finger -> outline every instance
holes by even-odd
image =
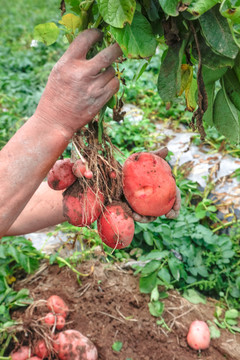
[[[71,44],[65,54],[64,57],[69,58],[81,59],[85,59],[88,52],[93,45],[97,42],[101,41],[103,37],[103,34],[97,29],[87,29],[78,35]]]
[[[156,217],[147,216],[143,216],[137,213],[133,212],[132,217],[133,215],[133,220],[137,222],[144,223],[152,222],[152,221],[156,220]]]
[[[107,103],[110,99],[119,89],[119,82],[118,78],[114,77],[102,88],[102,94],[100,98],[103,103],[103,105]]]
[[[122,51],[120,47],[117,43],[114,44],[104,49],[96,55],[91,59],[89,61],[90,64],[96,73],[96,74],[101,71],[101,69],[109,67],[118,57],[122,55]]]
[[[165,159],[168,153],[168,149],[169,148],[165,147],[164,148],[157,150],[153,152],[152,153],[164,159]]]
[[[111,66],[109,66],[105,71],[101,73],[95,78],[97,82],[97,86],[100,88],[102,88],[106,86],[109,82],[110,81],[115,77],[115,71],[113,67]]]
[[[180,191],[178,187],[176,187],[176,198],[175,202],[173,206],[173,210],[178,211],[180,210],[181,206],[181,195]]]
[[[176,211],[172,209],[165,215],[167,217],[165,218],[172,219],[177,218],[179,214],[179,211]]]

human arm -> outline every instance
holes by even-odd
[[[117,43],[103,50],[90,60],[86,60],[86,55],[91,46],[103,37],[98,30],[92,29],[84,32],[77,37],[54,67],[50,75],[45,89],[34,115],[25,123],[0,152],[0,237],[6,235],[7,231],[17,218],[31,198],[55,162],[67,146],[75,131],[87,124],[99,111],[103,106],[119,88],[119,82],[115,75],[114,69],[110,66],[122,53]]]

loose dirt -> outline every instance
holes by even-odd
[[[240,360],[240,337],[221,329],[221,338],[212,340],[209,349],[199,353],[189,348],[186,341],[186,337],[189,325],[193,320],[197,319],[206,321],[214,319],[214,300],[209,299],[207,305],[201,304],[193,305],[174,291],[170,291],[168,298],[164,299],[165,309],[163,315],[164,320],[170,330],[162,325],[157,325],[158,318],[151,316],[148,309],[149,295],[139,293],[138,277],[134,276],[132,270],[123,270],[120,266],[89,261],[80,265],[78,270],[86,274],[91,272],[90,276],[82,277],[80,284],[75,274],[68,268],[60,268],[56,265],[43,264],[39,271],[16,284],[16,289],[23,288],[28,288],[32,297],[36,301],[47,298],[55,293],[63,298],[71,310],[67,320],[66,328],[78,330],[91,339],[98,349],[99,360],[189,360],[199,359],[208,360]],[[34,311],[33,318],[41,317],[48,312],[44,305]],[[112,345],[118,341],[122,343],[122,348],[119,352],[112,350]],[[14,312],[14,317],[18,319],[24,318],[25,310]],[[22,332],[20,336],[24,345],[28,345],[29,341]]]

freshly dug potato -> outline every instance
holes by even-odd
[[[72,170],[75,176],[79,178],[81,178],[85,172],[86,170],[86,163],[85,163],[80,159],[78,159],[78,161],[77,159],[73,165]]]
[[[171,210],[176,198],[176,184],[171,172],[171,169],[167,162],[155,154],[141,152],[143,153],[134,153],[126,160],[123,166],[123,191],[127,201],[133,210],[140,215],[149,216],[160,216],[166,214]]]
[[[66,159],[58,160],[56,161],[52,168],[49,172],[47,176],[47,180],[48,184],[52,189],[57,190],[61,190],[65,189],[74,183],[77,179],[72,170],[73,164],[69,158],[64,158]]]
[[[58,330],[62,330],[65,325],[65,318],[61,315],[57,315],[56,329]]]
[[[98,356],[97,350],[95,346],[88,338],[83,335],[78,331],[74,330],[66,330],[59,333],[56,337],[54,341],[53,346],[60,360],[97,360]]]
[[[99,234],[103,242],[107,245],[112,248],[120,249],[129,246],[133,238],[135,229],[134,224],[133,218],[130,216],[128,208],[125,203],[119,203],[111,205],[107,205],[102,215],[99,217],[97,225]]]
[[[36,344],[33,351],[34,355],[35,355],[41,359],[44,359],[48,357],[49,356],[49,352],[47,348],[44,340],[39,340]]]
[[[68,314],[69,310],[69,308],[68,307],[62,298],[57,295],[53,295],[49,297],[47,301],[47,308],[55,314],[60,315],[62,315],[65,319]]]
[[[49,312],[49,314],[48,312],[44,318],[44,323],[48,325],[50,327],[54,325],[56,316],[51,312]]]
[[[187,337],[187,342],[190,347],[195,350],[204,350],[208,348],[210,344],[210,332],[207,324],[203,321],[196,320],[191,323]]]
[[[65,191],[63,197],[63,213],[66,218],[70,224],[81,227],[88,226],[94,222],[101,214],[104,201],[104,196],[99,190],[97,194],[95,194],[90,187],[85,194],[79,192],[79,184],[75,183]]]
[[[33,357],[27,359],[30,360],[43,360],[37,356],[33,356]]]
[[[27,346],[22,346],[15,352],[11,353],[11,359],[14,360],[25,360],[29,359],[29,358],[31,355],[31,349]]]

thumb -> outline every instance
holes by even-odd
[[[158,156],[164,159],[165,159],[168,153],[168,148],[166,147],[163,148],[152,152],[153,154]]]

